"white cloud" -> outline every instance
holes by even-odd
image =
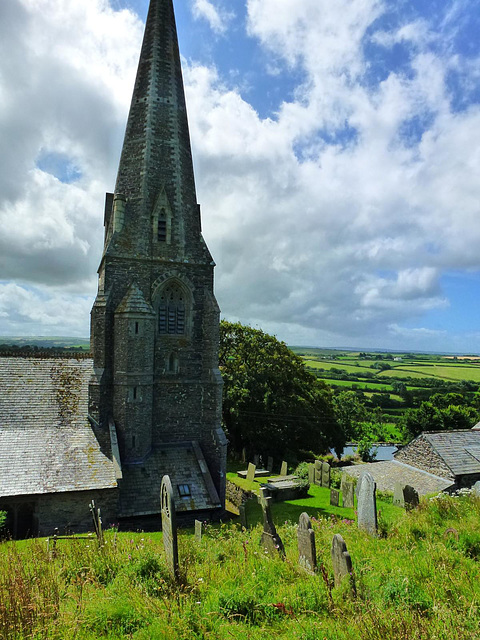
[[[209,24],[211,29],[216,33],[222,35],[226,32],[228,24],[233,17],[233,14],[225,11],[217,7],[209,0],[193,0],[193,4],[192,8],[193,14],[196,19],[205,19]]]

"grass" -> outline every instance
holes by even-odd
[[[258,640],[272,637],[284,640],[377,640],[388,638],[399,640],[477,640],[480,626],[480,500],[467,496],[424,501],[418,510],[408,513],[399,510],[389,523],[380,518],[380,537],[374,539],[359,531],[350,519],[331,516],[318,516],[311,522],[316,536],[317,561],[324,568],[312,577],[299,569],[295,523],[277,521],[277,529],[286,547],[286,561],[267,556],[260,546],[260,526],[243,531],[236,523],[207,527],[201,543],[195,542],[192,530],[180,531],[179,540],[181,580],[177,585],[168,575],[160,535],[106,533],[106,543],[101,549],[76,542],[64,542],[54,559],[47,553],[45,540],[0,544],[0,637],[5,640],[89,640],[129,638],[133,640]],[[342,534],[352,558],[357,596],[353,597],[348,582],[337,588],[333,587],[333,569],[330,557],[331,542],[334,533]]]

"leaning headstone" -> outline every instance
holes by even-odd
[[[316,485],[321,486],[322,484],[322,462],[319,460],[315,460],[314,464],[315,474],[315,479],[314,481]]]
[[[317,567],[316,554],[315,535],[308,514],[304,512],[300,516],[297,531],[297,538],[299,558],[299,563],[301,567],[311,574],[315,573]]]
[[[288,473],[288,466],[286,461],[282,461],[280,476],[286,476]]]
[[[179,576],[179,572],[178,549],[176,515],[175,506],[172,487],[170,479],[168,475],[164,475],[162,479],[161,488],[161,513],[162,523],[163,541],[167,565],[172,576],[177,580]]]
[[[255,454],[253,458],[253,462],[256,467],[258,467],[260,463],[260,456],[259,454]]]
[[[333,506],[339,506],[339,491],[331,488],[330,493],[330,505]]]
[[[473,485],[472,489],[472,493],[477,496],[480,496],[480,480]]]
[[[339,587],[343,580],[347,578],[352,580],[352,588],[355,592],[355,588],[353,580],[353,571],[351,558],[343,538],[340,534],[335,534],[332,541],[331,553],[334,575],[334,581],[335,587]]]
[[[393,504],[399,506],[399,507],[403,507],[405,506],[404,495],[404,485],[398,482],[396,482],[394,486],[393,503]]]
[[[256,466],[255,464],[249,463],[247,473],[246,480],[249,482],[253,482],[255,478]]]
[[[315,468],[314,464],[310,464],[312,463],[308,464],[308,481],[310,485],[315,484]]]
[[[419,506],[419,495],[415,488],[407,484],[403,489],[403,494],[405,506],[406,510],[411,510]]]
[[[344,508],[354,508],[354,485],[353,481],[349,480],[342,480],[342,503]]]
[[[358,523],[358,528],[372,535],[376,535],[377,531],[376,489],[376,484],[371,474],[367,472],[361,478],[357,501]]]
[[[248,523],[246,511],[246,506],[243,502],[239,507],[239,514],[241,526],[245,528],[246,530],[248,527]]]
[[[273,457],[269,456],[268,455],[267,464],[267,470],[271,473],[273,470]]]
[[[195,538],[196,542],[201,542],[202,538],[202,522],[198,520],[195,520]]]
[[[322,464],[322,475],[321,486],[328,488],[330,487],[330,466],[328,463],[324,462]]]
[[[261,545],[270,555],[275,556],[280,555],[283,559],[285,556],[285,551],[283,543],[276,531],[271,512],[271,508],[270,504],[272,499],[263,488],[261,489],[260,502],[263,514],[263,531],[261,539]]]

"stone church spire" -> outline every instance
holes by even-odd
[[[197,242],[200,232],[200,217],[197,203],[185,99],[173,4],[172,0],[151,0],[146,25],[115,190],[116,195],[127,199],[120,223],[117,218],[115,229],[110,229],[110,237],[117,230],[128,228],[128,246],[134,241],[137,252],[144,255],[150,252],[152,224],[157,238],[164,232],[168,235],[168,241],[163,248],[168,258],[181,256],[187,258],[203,256],[209,258],[206,248],[198,246]],[[118,251],[124,249],[125,243],[119,236],[115,243]],[[158,221],[158,216],[163,214],[165,219]]]

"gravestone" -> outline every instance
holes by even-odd
[[[259,454],[255,454],[253,458],[253,462],[256,467],[259,467],[260,461],[260,456]]]
[[[268,455],[267,464],[267,469],[271,474],[273,471],[273,457],[269,456]]]
[[[330,466],[328,463],[324,462],[322,464],[322,475],[321,486],[324,487],[329,488],[330,486]]]
[[[339,506],[339,491],[335,489],[331,489],[330,492],[330,505],[333,506]]]
[[[247,459],[246,449],[247,448],[243,447],[241,457],[241,461],[242,463],[246,463]]]
[[[335,534],[332,541],[331,553],[334,575],[334,581],[335,587],[339,587],[343,580],[348,578],[352,580],[352,589],[355,590],[353,579],[353,569],[350,554],[349,554],[343,537],[339,534]]]
[[[179,574],[177,530],[175,504],[173,496],[173,492],[171,482],[168,475],[164,475],[162,479],[161,488],[161,512],[163,541],[167,565],[172,576],[178,580]]]
[[[404,485],[398,482],[396,482],[394,486],[393,503],[393,504],[399,506],[399,507],[403,507],[405,506],[404,495]]]
[[[342,478],[342,503],[344,508],[349,508],[354,509],[354,485],[353,481]]]
[[[478,481],[473,485],[472,489],[472,493],[477,496],[480,496],[480,481]]]
[[[198,520],[195,520],[195,538],[196,542],[201,542],[202,538],[202,522]]]
[[[255,464],[249,463],[247,473],[246,480],[249,482],[253,482],[255,478],[256,466]]]
[[[319,460],[315,460],[314,465],[315,472],[314,474],[315,478],[314,482],[317,486],[321,486],[322,484],[322,462]]]
[[[377,531],[376,489],[376,484],[371,474],[367,472],[360,478],[360,488],[358,492],[357,502],[358,524],[358,528],[365,531],[371,535],[376,535]]]
[[[308,514],[304,512],[300,516],[297,531],[297,538],[299,558],[299,563],[301,567],[311,574],[315,573],[317,568],[316,554],[315,535]]]
[[[310,485],[315,484],[315,468],[314,464],[310,464],[312,463],[308,464],[308,481]]]
[[[260,543],[267,553],[273,556],[279,556],[285,559],[285,551],[283,543],[276,531],[271,512],[271,498],[265,489],[261,488],[260,491],[259,501],[261,505],[263,514],[263,531]]]
[[[245,528],[246,529],[248,528],[248,524],[246,510],[246,506],[243,502],[239,507],[239,514],[241,526]]]
[[[288,472],[288,466],[286,461],[282,461],[281,467],[280,476],[287,476]]]
[[[419,497],[418,493],[415,488],[407,484],[403,489],[403,494],[405,506],[406,510],[411,510],[419,506]]]

